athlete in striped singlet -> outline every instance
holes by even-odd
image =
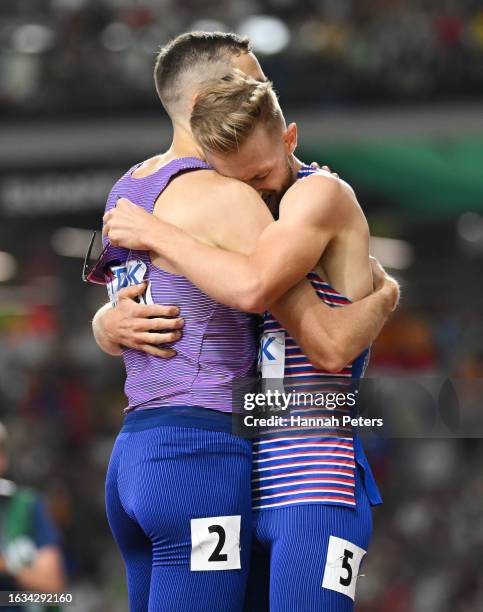
[[[312,297],[330,306],[348,304],[343,308],[335,308],[330,312],[351,311],[372,289],[371,265],[369,261],[367,224],[350,186],[325,173],[303,165],[293,155],[296,144],[296,125],[286,126],[270,84],[236,73],[205,85],[198,94],[191,120],[192,129],[210,163],[225,175],[241,177],[267,196],[282,195],[292,183],[280,205],[280,220],[267,226],[260,236],[255,250],[248,256],[207,246],[176,228],[146,214],[140,208],[125,200],[105,218],[109,237],[117,243],[156,252],[218,302],[255,312],[269,306],[272,315],[265,315],[262,340],[262,372],[272,378],[281,377],[293,387],[294,383],[326,385],[327,376],[337,372],[337,383],[362,376],[367,360],[367,336],[340,334],[335,319],[334,328],[313,323],[311,336],[304,337],[301,351],[301,317],[310,321],[314,307]],[[263,570],[270,564],[270,611],[318,610],[340,612],[352,610],[359,567],[373,530],[370,507],[381,500],[359,440],[350,426],[342,430],[337,427],[261,437],[254,446],[253,503],[259,554],[252,559],[252,576],[246,610],[264,610],[268,596]],[[298,294],[298,283],[306,274],[314,290],[310,300]]]

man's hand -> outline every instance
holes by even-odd
[[[321,167],[318,163],[318,162],[313,161],[310,165],[312,168],[325,170],[327,172],[331,174],[336,178],[339,178],[339,175],[336,173],[331,171],[330,167],[329,167],[326,165],[325,165]]]
[[[182,334],[181,329],[184,324],[183,319],[178,317],[179,309],[175,306],[168,306],[156,304],[152,305],[140,304],[134,300],[146,290],[146,282],[119,290],[118,303],[115,308],[107,308],[98,312],[93,322],[94,332],[96,340],[103,350],[112,354],[120,354],[110,347],[125,347],[143,351],[157,357],[170,358],[176,355],[176,351],[170,348],[162,348],[162,344],[168,344],[178,341]]]
[[[392,276],[388,275],[377,259],[371,256],[370,257],[370,261],[373,277],[374,291],[382,291],[387,294],[391,311],[395,310],[399,302],[400,296],[400,287],[397,281]]]
[[[117,202],[116,206],[107,212],[103,218],[103,236],[107,236],[111,244],[115,246],[120,246],[129,249],[146,250],[150,250],[152,242],[151,238],[154,228],[163,223],[153,215],[148,213],[143,209],[125,198],[120,198]]]

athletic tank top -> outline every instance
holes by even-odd
[[[107,250],[101,262],[107,278],[110,297],[115,304],[117,292],[123,287],[149,280],[149,286],[143,302],[178,306],[185,321],[182,338],[173,345],[178,354],[172,359],[162,359],[137,350],[125,349],[123,353],[126,371],[125,391],[129,404],[125,412],[164,406],[198,406],[224,412],[232,411],[232,382],[235,377],[253,376],[256,359],[256,326],[254,317],[218,303],[210,298],[184,277],[163,270],[152,264],[149,253],[107,245]],[[123,175],[110,192],[105,211],[114,207],[118,198],[125,197],[151,214],[156,200],[172,179],[182,173],[199,169],[210,169],[209,165],[199,159],[190,157],[173,160],[152,174],[141,178],[135,178],[131,175],[141,164],[136,165]]]
[[[336,374],[316,369],[291,336],[270,313],[264,313],[259,354],[259,367],[264,378],[282,378],[285,393],[310,393],[314,397],[333,397],[339,393],[347,398],[354,397],[354,404],[349,399],[339,405],[317,407],[294,405],[290,406],[292,416],[299,418],[297,426],[272,430],[254,440],[252,488],[253,509],[260,510],[300,504],[317,503],[354,507],[356,503],[354,491],[356,462],[364,470],[364,481],[370,501],[374,506],[382,501],[357,433],[350,423],[344,424],[343,417],[354,418],[357,393],[357,381],[363,376],[369,357],[368,349]],[[336,291],[315,272],[306,275],[320,299],[331,307],[339,307],[349,303],[349,299]],[[316,417],[324,420],[324,427],[303,426],[304,420]],[[308,166],[303,166],[297,175],[299,179],[318,171]]]

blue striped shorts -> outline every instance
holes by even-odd
[[[355,591],[363,555],[368,547],[372,532],[372,517],[371,504],[365,487],[362,468],[357,463],[355,484],[356,506],[352,508],[334,505],[310,503],[263,510],[254,512],[254,541],[245,608],[245,612],[353,612]]]
[[[108,522],[125,562],[130,612],[222,612],[242,610],[251,550],[252,520],[250,485],[252,459],[250,442],[231,434],[231,416],[197,407],[163,407],[130,412],[125,417],[124,424],[115,441],[107,472],[105,491]]]

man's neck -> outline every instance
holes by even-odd
[[[295,176],[297,176],[298,173],[304,164],[302,164],[304,163],[292,154],[292,168],[293,168],[295,172]]]
[[[141,167],[134,172],[133,177],[138,178],[150,175],[173,160],[185,157],[194,157],[206,161],[201,150],[196,144],[189,130],[178,125],[174,125],[173,139],[169,148],[163,153],[155,156],[143,163]]]
[[[174,125],[173,139],[169,148],[163,153],[155,156],[144,162],[132,175],[136,178],[141,178],[152,174],[173,160],[185,157],[194,157],[206,161],[201,150],[196,144],[190,132],[181,126]]]
[[[173,158],[188,157],[194,157],[205,160],[204,154],[201,149],[196,143],[190,131],[181,125],[175,125],[174,130],[173,139],[170,147],[165,155]]]

